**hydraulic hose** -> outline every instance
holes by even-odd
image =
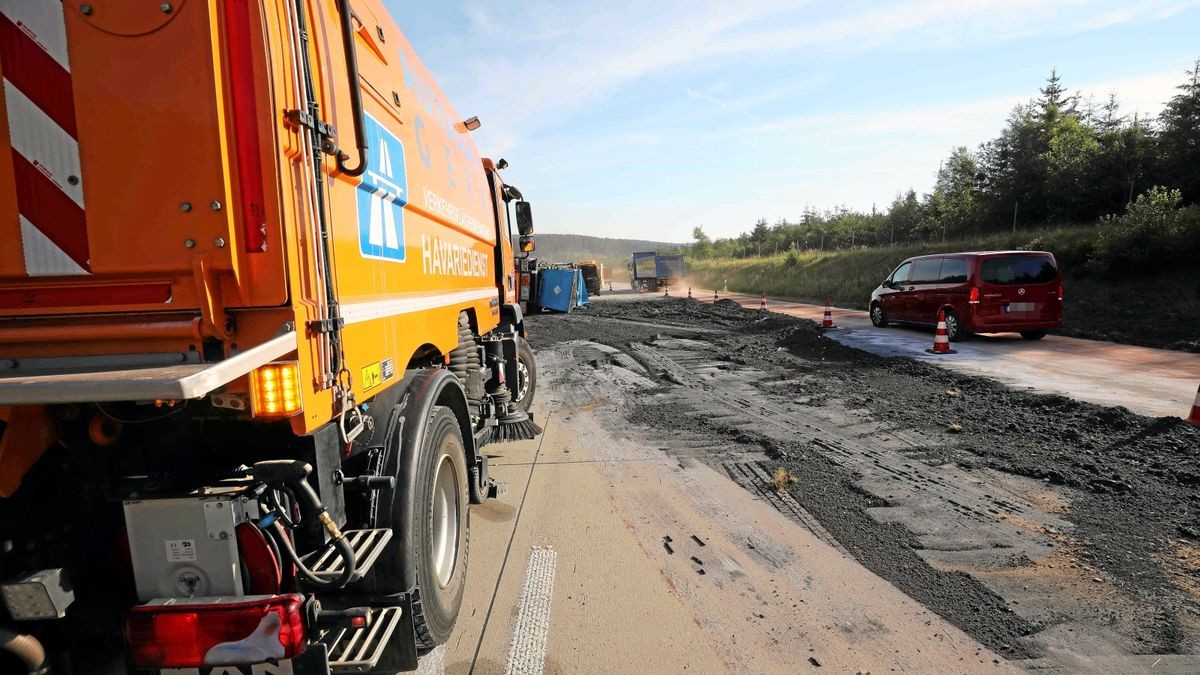
[[[31,635],[19,633],[0,627],[0,648],[13,654],[23,662],[29,675],[42,675],[49,672],[49,667],[46,661],[45,649],[37,638]]]
[[[251,472],[255,479],[269,485],[285,485],[291,488],[293,497],[300,505],[302,514],[305,510],[315,514],[325,530],[343,563],[343,568],[336,579],[322,579],[303,564],[291,543],[289,533],[277,519],[272,525],[279,545],[296,566],[300,575],[313,585],[328,588],[340,588],[349,583],[356,569],[357,563],[355,552],[327,511],[319,496],[307,479],[312,470],[310,464],[297,460],[267,460],[255,464]]]
[[[296,567],[298,573],[311,585],[323,588],[340,588],[348,584],[355,570],[357,563],[355,553],[347,540],[343,537],[338,537],[331,542],[335,547],[343,561],[343,567],[338,577],[334,579],[324,579],[318,576],[304,565],[291,543],[288,533],[277,520],[273,525],[276,538],[283,551]]]

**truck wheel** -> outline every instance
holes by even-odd
[[[1043,330],[1020,331],[1022,338],[1032,341],[1040,340],[1046,336],[1047,332]]]
[[[464,446],[457,418],[449,407],[436,406],[425,437],[425,447],[418,462],[416,479],[418,499],[415,505],[413,527],[420,536],[416,537],[415,571],[418,591],[414,596],[413,609],[417,640],[420,648],[429,649],[445,642],[450,636],[462,604],[467,566],[469,525],[468,484]]]
[[[537,378],[537,370],[533,352],[526,340],[517,335],[516,339],[517,347],[517,367],[518,377],[516,390],[513,394],[513,402],[519,410],[527,412],[531,407],[535,394]]]

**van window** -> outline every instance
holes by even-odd
[[[912,266],[912,262],[905,262],[897,268],[890,279],[893,283],[902,284],[908,283],[909,274]]]
[[[966,283],[968,276],[968,268],[966,260],[949,258],[943,259],[940,271],[940,283],[946,284],[953,283]]]
[[[984,259],[981,269],[981,277],[984,282],[991,284],[1004,285],[1033,284],[1053,282],[1058,278],[1058,273],[1051,258],[1044,256],[1007,256]]]
[[[911,278],[911,283],[916,284],[922,284],[937,283],[942,260],[940,259],[925,259],[915,261]]]

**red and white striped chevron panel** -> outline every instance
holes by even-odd
[[[31,276],[89,275],[90,267],[77,130],[63,6],[59,0],[0,0],[0,64],[9,130],[26,273]]]

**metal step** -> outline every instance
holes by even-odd
[[[356,561],[356,568],[349,582],[357,581],[365,576],[393,536],[392,529],[363,529],[343,531],[344,536],[355,553]],[[323,579],[336,579],[343,571],[343,561],[333,546],[328,546],[302,557],[304,564],[318,576]]]
[[[373,619],[370,626],[362,628],[336,628],[323,631],[318,640],[327,646],[329,668],[332,673],[353,673],[369,671],[377,665],[394,632],[400,624],[403,609],[399,606],[376,609],[373,613]]]

